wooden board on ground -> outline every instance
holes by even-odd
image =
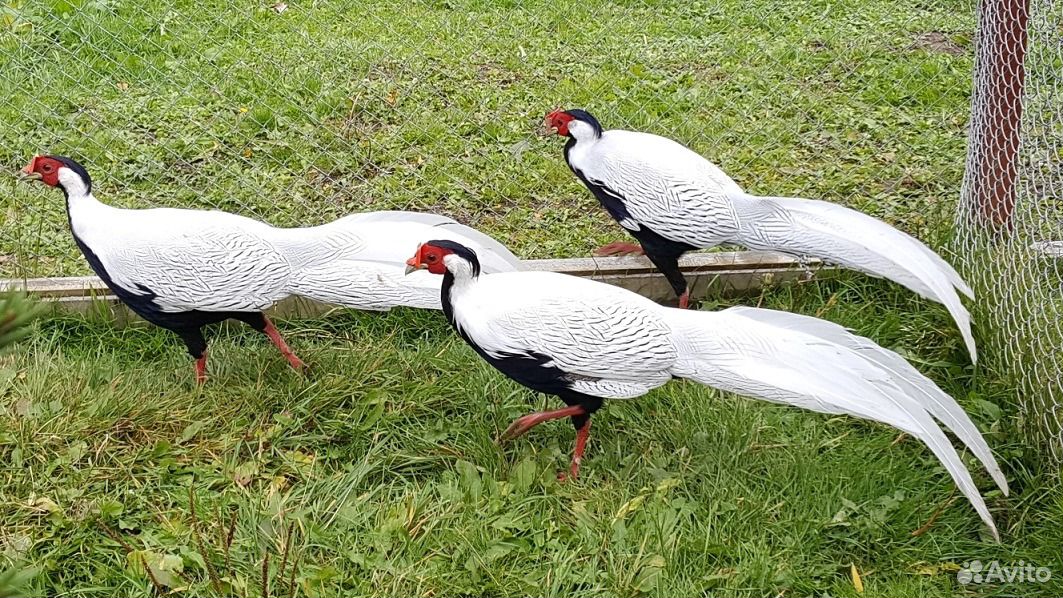
[[[727,252],[691,253],[680,259],[680,267],[691,285],[691,299],[732,296],[757,292],[767,286],[822,277],[834,270],[815,260],[807,262],[807,268],[791,257],[771,252],[741,251]],[[670,286],[643,255],[619,257],[525,260],[523,266],[525,270],[551,271],[589,278],[629,289],[661,303],[674,305],[676,298]],[[17,280],[0,280],[0,289],[24,289],[31,295],[41,300],[54,302],[56,309],[65,312],[90,313],[111,318],[120,324],[136,319],[109,291],[100,279],[90,276]],[[319,316],[338,307],[300,298],[290,298],[275,305],[268,313],[283,318],[303,318]]]

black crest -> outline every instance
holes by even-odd
[[[576,120],[584,122],[591,125],[597,137],[600,137],[603,133],[603,129],[598,120],[587,111],[580,109],[571,109],[564,112]]]
[[[479,276],[481,269],[480,263],[475,252],[462,244],[448,240],[433,240],[424,244],[449,250],[460,257],[471,263],[473,276]]]
[[[51,155],[46,157],[54,159],[58,161],[81,177],[85,184],[87,193],[91,193],[92,181],[86,169],[81,164],[70,158],[65,156]]]

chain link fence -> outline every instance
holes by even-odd
[[[326,1],[138,2],[127,0],[0,0],[0,164],[11,175],[36,152],[67,154],[87,165],[100,200],[125,207],[173,206],[224,209],[283,225],[316,224],[356,210],[407,209],[442,212],[498,236],[523,257],[579,256],[620,235],[563,164],[560,141],[533,135],[544,114],[557,107],[587,107],[609,128],[636,128],[677,138],[717,163],[752,192],[831,199],[883,218],[936,245],[946,240],[962,175],[973,54],[974,6],[970,1],[905,2],[885,0],[751,2],[732,0],[677,2],[645,0],[520,2],[501,0]],[[3,175],[0,179],[0,278],[88,274],[68,232],[61,196]]]
[[[1029,4],[1007,0],[985,3],[978,29],[978,45],[967,168],[959,211],[960,242],[966,274],[979,296],[976,319],[999,374],[1018,388],[1018,399],[1024,419],[1019,426],[1058,463],[1063,457],[1063,256],[1063,2],[1056,0],[1031,0]]]

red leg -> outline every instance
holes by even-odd
[[[643,248],[638,244],[626,242],[613,242],[599,248],[594,252],[596,256],[629,255],[627,254],[642,255],[646,254]]]
[[[207,379],[206,368],[207,354],[205,350],[201,356],[201,357],[195,360],[195,373],[196,381],[199,385],[205,383]]]
[[[534,413],[523,416],[513,421],[509,427],[502,434],[500,439],[507,440],[512,439],[520,436],[539,424],[548,421],[568,417],[587,414],[587,412],[582,406],[571,406],[563,409],[552,411]]]
[[[285,357],[293,368],[300,371],[305,370],[306,364],[295,355],[286,343],[272,323],[265,315],[263,315],[266,325],[264,332]]]
[[[566,479],[575,479],[578,477],[580,466],[589,436],[590,428],[590,419],[588,418],[586,422],[577,432],[576,442],[570,467],[570,476]],[[558,476],[559,481],[565,481],[566,477],[564,473],[560,473]]]
[[[678,307],[681,309],[687,309],[689,306],[689,290],[683,292],[683,294],[679,296],[678,301]]]

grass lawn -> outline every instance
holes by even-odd
[[[563,164],[560,139],[533,136],[545,113],[559,106],[586,107],[608,127],[631,127],[674,136],[715,161],[751,191],[840,200],[933,240],[950,221],[962,174],[972,66],[973,1],[958,0],[906,3],[895,0],[677,1],[372,1],[356,3],[290,0],[279,14],[267,0],[242,0],[207,9],[189,0],[161,3],[120,0],[2,0],[0,29],[0,164],[14,172],[37,151],[70,154],[87,164],[101,199],[123,206],[219,207],[287,225],[318,223],[342,214],[370,209],[416,209],[443,212],[505,239],[522,258],[582,255],[620,233]],[[59,195],[0,176],[0,277],[88,273],[67,232]]]
[[[944,312],[855,278],[831,283],[776,291],[746,302],[819,313],[892,346],[928,346],[916,363],[960,400],[985,432],[1013,487],[1005,500],[973,459],[967,459],[1001,529],[1003,544],[990,543],[976,515],[925,446],[881,425],[768,405],[677,381],[635,402],[612,402],[597,417],[581,479],[561,485],[554,476],[567,466],[575,431],[566,423],[546,424],[519,440],[499,446],[494,440],[512,419],[545,403],[490,369],[453,334],[438,313],[398,311],[386,315],[356,314],[281,324],[295,350],[315,367],[307,380],[294,373],[265,340],[236,327],[219,332],[212,347],[211,382],[194,388],[190,361],[171,334],[144,327],[112,328],[76,317],[42,321],[37,334],[3,361],[0,420],[0,526],[4,558],[42,571],[33,584],[42,594],[151,593],[141,559],[149,559],[158,583],[178,595],[212,594],[211,568],[223,592],[260,596],[264,556],[272,595],[286,595],[293,562],[298,595],[819,595],[856,596],[850,569],[855,564],[867,595],[1058,595],[1063,493],[1024,467],[1027,455],[1001,414],[1005,396],[953,362],[962,350]],[[1053,569],[1052,582],[960,586],[957,569],[972,559],[1036,563]]]
[[[927,448],[883,426],[762,404],[678,381],[635,402],[613,402],[597,417],[581,480],[560,485],[553,476],[567,465],[574,433],[568,424],[545,425],[511,444],[493,441],[512,418],[545,404],[487,367],[432,313],[351,314],[281,324],[296,351],[316,367],[306,380],[293,373],[264,339],[238,328],[223,328],[212,345],[209,385],[193,386],[190,361],[172,334],[143,327],[116,328],[91,318],[54,318],[39,322],[33,337],[0,359],[0,566],[36,568],[30,588],[44,595],[240,594],[271,595],[312,595],[857,595],[854,566],[867,595],[1056,595],[1063,592],[1063,490],[1028,466],[1034,456],[1017,435],[1013,391],[989,368],[973,369],[945,312],[891,286],[857,277],[778,290],[744,301],[826,317],[903,352],[961,402],[984,431],[1013,487],[1005,499],[971,460],[1004,539],[995,546]],[[415,209],[446,213],[493,234],[524,257],[578,256],[620,235],[561,161],[561,140],[531,134],[545,113],[558,106],[589,108],[609,127],[626,126],[671,135],[713,159],[752,192],[833,199],[885,219],[936,245],[946,242],[962,175],[972,62],[973,2],[873,0],[746,2],[436,0],[411,2],[237,1],[218,7],[188,0],[164,3],[117,0],[0,0],[0,165],[14,171],[38,151],[69,154],[89,166],[100,199],[122,206],[218,207],[284,224],[315,224],[356,210]],[[84,274],[88,271],[69,236],[59,193],[0,176],[0,277]],[[1051,567],[1049,583],[957,584],[957,571],[971,559]]]

